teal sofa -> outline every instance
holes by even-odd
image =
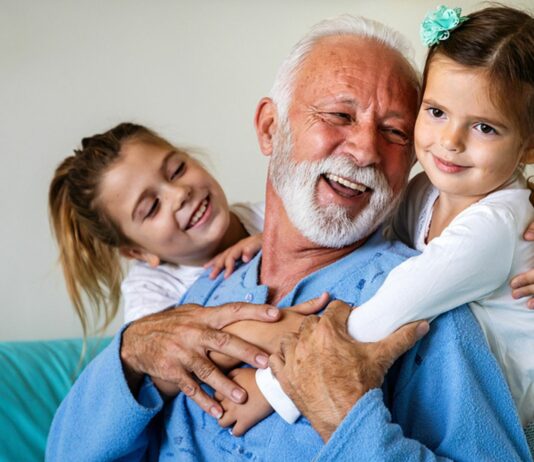
[[[110,342],[110,338],[88,339],[85,354],[81,359],[83,342],[78,339],[18,342],[0,342],[0,462],[24,462],[43,461],[49,428],[56,409],[83,368],[96,354]]]

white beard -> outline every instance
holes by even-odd
[[[371,235],[394,209],[400,200],[400,194],[395,195],[382,172],[374,167],[359,167],[347,156],[328,157],[323,160],[294,162],[291,158],[291,139],[289,129],[283,126],[273,140],[273,151],[269,166],[269,175],[271,183],[282,201],[289,219],[302,235],[314,243],[326,248],[342,248]],[[320,207],[316,202],[316,188],[321,175],[331,173],[347,179],[353,182],[363,184],[372,189],[370,203],[354,217],[350,217],[346,208],[335,204]]]

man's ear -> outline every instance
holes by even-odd
[[[150,266],[154,268],[158,266],[161,261],[159,257],[144,250],[137,248],[125,246],[120,246],[119,251],[120,255],[126,258],[130,259],[134,259],[146,262]]]
[[[254,123],[260,148],[264,155],[269,156],[272,154],[272,139],[277,127],[277,112],[276,107],[271,98],[264,97],[259,101],[255,114]]]

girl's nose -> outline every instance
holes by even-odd
[[[168,185],[165,191],[167,198],[172,207],[172,210],[175,212],[183,208],[184,206],[191,197],[192,193],[192,189],[191,186],[179,184]]]
[[[460,152],[464,150],[463,135],[461,128],[456,128],[449,125],[446,125],[441,132],[440,141],[440,145],[446,150],[452,152]]]

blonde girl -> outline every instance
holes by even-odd
[[[130,321],[176,304],[186,290],[204,270],[203,265],[212,264],[214,277],[224,265],[230,273],[235,260],[241,257],[246,261],[260,249],[263,221],[263,205],[242,204],[229,208],[224,192],[217,182],[197,160],[145,127],[130,123],[123,123],[107,131],[82,140],[82,147],[64,160],[57,168],[49,190],[49,209],[68,292],[85,332],[100,320],[104,329],[116,316],[121,296],[121,282],[125,299],[125,318]],[[123,282],[121,256],[136,261]]]

